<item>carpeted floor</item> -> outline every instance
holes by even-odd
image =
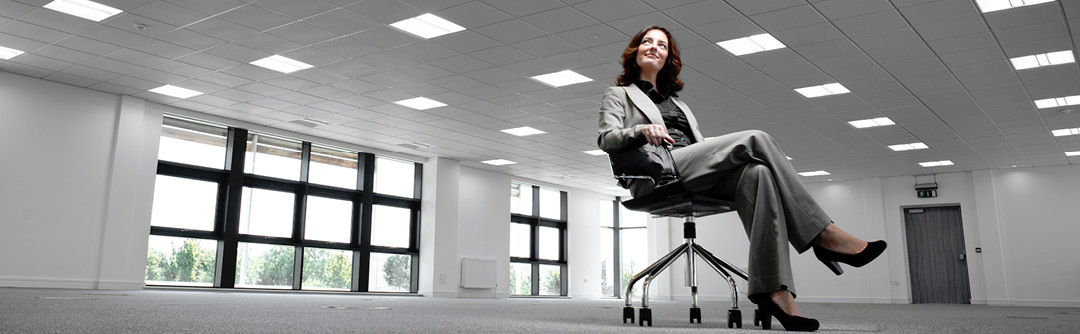
[[[648,327],[621,323],[622,300],[518,299],[462,299],[364,295],[150,289],[138,291],[113,291],[0,288],[0,333],[399,333],[762,333],[752,322],[753,305],[742,305],[744,329],[728,329],[726,324],[727,304],[719,302],[702,303],[704,319],[702,324],[689,324],[688,303],[683,301],[652,301],[654,326]],[[891,305],[803,303],[799,306],[805,315],[819,319],[823,323],[821,333],[1080,333],[1080,308],[1008,307],[965,305]],[[774,319],[774,331],[781,327]]]

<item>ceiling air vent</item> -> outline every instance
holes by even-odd
[[[312,128],[329,124],[329,122],[311,118],[305,118],[301,119],[294,120],[289,122],[307,127]]]
[[[410,142],[406,143],[402,143],[397,145],[400,146],[412,149],[417,150],[425,149],[434,147],[433,145],[425,143],[419,142]]]

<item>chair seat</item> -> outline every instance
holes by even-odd
[[[672,217],[682,218],[687,216],[698,217],[733,211],[733,202],[728,200],[713,198],[689,192],[681,182],[678,182],[656,188],[652,193],[622,202],[623,206],[630,210],[647,212],[655,216]]]

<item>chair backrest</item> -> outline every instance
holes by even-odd
[[[622,202],[623,206],[630,210],[648,212],[654,216],[675,217],[699,217],[731,211],[733,202],[694,194],[688,191],[683,183],[677,167],[668,147],[664,146],[654,146],[646,144],[636,149],[619,153],[609,154],[614,176],[622,183],[635,179],[652,179],[657,186],[654,191],[646,195]]]

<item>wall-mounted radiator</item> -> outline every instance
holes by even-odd
[[[461,286],[464,288],[496,288],[496,262],[493,260],[469,258],[463,258],[461,272]]]

